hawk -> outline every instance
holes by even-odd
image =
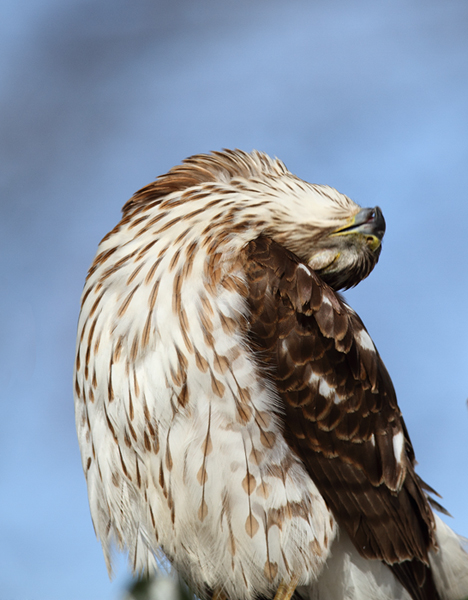
[[[111,546],[127,550],[133,572],[150,572],[167,559],[202,598],[222,600],[286,599],[456,599],[468,595],[468,558],[457,537],[432,511],[431,489],[416,474],[413,448],[387,371],[362,321],[338,293],[368,277],[379,257],[386,223],[379,208],[362,208],[332,187],[309,184],[290,173],[282,162],[262,153],[234,150],[191,157],[136,193],[124,206],[122,221],[102,240],[84,286],[79,324],[75,371],[76,423],[93,522],[111,572]]]

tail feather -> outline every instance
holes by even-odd
[[[332,547],[332,552],[317,582],[310,587],[297,589],[300,597],[309,600],[390,600],[411,600],[411,595],[398,580],[390,568],[382,561],[365,559],[358,552],[345,531],[341,530]],[[468,554],[464,548],[468,542],[452,531],[436,514],[436,537],[439,549],[430,552],[429,559],[435,585],[442,600],[468,600]]]
[[[436,536],[439,549],[430,553],[429,558],[435,582],[442,600],[466,600],[468,597],[468,554],[463,547],[468,548],[468,541],[459,536],[435,514],[436,526]]]
[[[359,554],[346,532],[341,529],[339,538],[335,539],[332,548],[332,554],[317,582],[307,590],[303,588],[299,590],[303,598],[309,600],[362,600],[388,600],[392,599],[405,600],[411,600],[411,596],[394,575],[387,565],[377,560],[370,560],[363,557]]]

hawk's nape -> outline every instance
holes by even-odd
[[[379,208],[363,209],[331,187],[309,184],[292,175],[281,162],[258,152],[246,153],[236,150],[191,157],[140,191],[124,207],[123,219],[102,241],[86,281],[79,324],[75,373],[75,399],[77,428],[93,521],[110,570],[112,545],[128,550],[132,571],[149,573],[167,558],[203,599],[234,600],[308,598],[324,600],[355,599],[455,600],[468,595],[468,558],[457,536],[433,513],[427,487],[416,474],[414,453],[387,370],[361,320],[336,292],[357,284],[373,270],[379,256],[386,223]]]

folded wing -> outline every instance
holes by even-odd
[[[438,598],[429,565],[428,552],[435,545],[434,518],[421,482],[414,470],[414,453],[397,402],[391,379],[370,337],[359,318],[332,289],[294,255],[270,239],[262,237],[249,244],[245,251],[245,268],[249,292],[248,301],[251,313],[249,334],[251,344],[265,370],[265,375],[274,381],[280,398],[279,413],[283,420],[285,436],[290,446],[299,456],[341,526],[346,530],[360,554],[369,559],[379,559],[386,562],[415,599]]]

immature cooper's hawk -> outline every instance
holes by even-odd
[[[290,173],[282,163],[258,152],[227,151],[192,157],[138,192],[124,207],[122,221],[103,239],[86,281],[79,324],[75,385],[77,426],[93,521],[110,569],[111,543],[128,550],[133,571],[151,570],[164,554],[203,598],[250,600],[259,597],[356,598],[456,599],[468,594],[468,559],[454,533],[432,512],[425,490],[431,491],[414,472],[414,454],[388,374],[361,320],[336,292],[353,286],[369,275],[378,260],[385,224],[380,208],[364,209],[330,187],[306,183]]]

